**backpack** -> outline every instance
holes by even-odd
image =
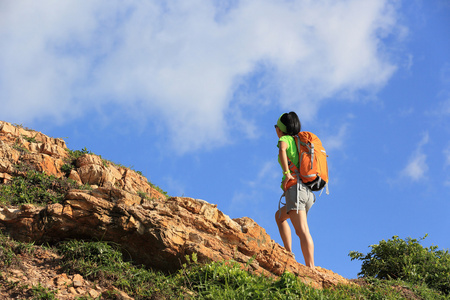
[[[326,193],[329,194],[328,187],[328,179],[327,154],[319,138],[314,133],[303,131],[298,133],[294,138],[299,152],[299,168],[288,159],[289,168],[294,177],[298,178],[313,191],[319,191],[326,187]],[[294,183],[288,183],[288,186],[292,186]]]

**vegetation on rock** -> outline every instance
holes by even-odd
[[[362,260],[362,266],[361,271],[358,275],[369,278],[371,277],[381,279],[397,279],[420,285],[424,285],[448,295],[450,294],[450,255],[448,250],[438,250],[438,246],[424,247],[419,242],[427,237],[426,235],[420,240],[410,238],[400,239],[397,235],[386,241],[382,240],[379,244],[370,246],[372,250],[365,255],[359,252],[353,251],[349,254],[352,260]]]
[[[62,203],[64,199],[65,195],[68,190],[76,188],[81,189],[89,189],[89,186],[80,186],[72,180],[65,178],[58,178],[54,176],[32,170],[26,172],[23,176],[16,176],[12,178],[11,182],[0,185],[0,204],[10,206],[15,206],[23,204],[32,204],[45,205],[55,203]]]
[[[382,280],[373,278],[359,279],[357,285],[341,285],[331,288],[315,289],[305,284],[291,273],[285,273],[277,278],[254,274],[232,261],[215,262],[207,264],[198,263],[194,254],[178,272],[169,275],[136,265],[126,259],[126,254],[122,253],[118,245],[99,241],[86,241],[72,240],[45,247],[47,251],[59,254],[53,260],[57,265],[50,263],[61,273],[78,274],[104,291],[97,299],[116,299],[117,290],[125,291],[127,295],[136,299],[279,299],[448,299],[448,297],[428,288],[396,280]],[[24,267],[27,259],[38,254],[42,256],[42,246],[14,241],[0,233],[0,291],[4,297],[8,292],[20,297],[38,299],[58,299],[62,294],[57,290],[45,286],[40,283],[36,284],[19,283],[10,279],[9,273],[10,269]],[[80,295],[77,299],[93,299],[92,297]]]

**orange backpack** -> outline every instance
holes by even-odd
[[[328,179],[327,154],[319,138],[314,133],[302,131],[297,134],[299,135],[294,137],[299,153],[299,167],[293,164],[288,158],[289,168],[294,177],[298,178],[313,191],[317,191],[322,190],[326,185],[327,194],[329,194],[328,187]],[[295,182],[289,182],[287,188],[297,183],[293,180]]]

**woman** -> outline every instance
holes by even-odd
[[[315,197],[312,191],[298,179],[298,183],[290,187],[286,190],[287,183],[291,180],[295,180],[294,176],[290,173],[288,165],[288,159],[293,163],[298,166],[299,162],[299,157],[297,148],[293,136],[298,134],[301,129],[301,123],[295,111],[289,113],[285,113],[279,118],[275,127],[279,139],[278,144],[279,151],[278,160],[283,172],[282,188],[286,199],[286,204],[276,212],[275,217],[284,246],[287,251],[292,252],[292,243],[291,230],[287,220],[290,219],[295,230],[296,235],[300,238],[300,243],[306,266],[314,269],[314,244],[309,229],[307,221],[307,213],[315,201]]]

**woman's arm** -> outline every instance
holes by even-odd
[[[287,142],[281,141],[279,143],[279,155],[281,163],[281,165],[283,170],[283,174],[286,174],[286,178],[283,182],[284,191],[286,189],[286,185],[288,181],[293,180],[295,179],[290,172],[288,164],[288,160],[286,151],[288,146]],[[288,172],[287,174],[285,173]]]

